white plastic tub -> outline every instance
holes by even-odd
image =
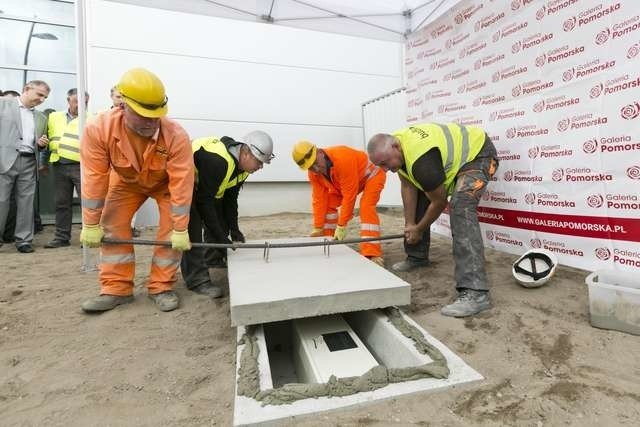
[[[640,276],[629,273],[609,270],[600,270],[592,273],[586,278],[589,294],[590,316],[590,323],[595,327],[616,330],[640,336]]]

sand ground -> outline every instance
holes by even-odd
[[[188,292],[180,279],[175,287],[182,298],[179,310],[161,314],[147,297],[145,287],[151,254],[149,246],[137,249],[136,301],[101,315],[88,316],[79,309],[83,300],[98,293],[97,274],[81,272],[82,260],[75,229],[73,247],[50,250],[41,248],[52,236],[53,226],[36,237],[34,254],[18,254],[10,243],[0,248],[0,426],[192,426],[231,425],[233,413],[235,346],[235,329],[230,326],[228,297],[214,300]],[[548,287],[526,290],[515,283],[509,271],[515,256],[488,249],[486,257],[495,308],[468,320],[442,317],[438,309],[455,297],[450,241],[435,237],[431,248],[431,267],[399,275],[412,285],[412,301],[407,314],[485,376],[486,380],[430,394],[416,394],[366,406],[290,421],[291,425],[537,426],[638,426],[640,418],[640,337],[590,327],[587,290],[584,281],[587,271],[561,267]],[[262,217],[241,218],[240,225],[248,239],[303,236],[309,231],[310,215],[280,214]],[[384,243],[386,267],[404,258],[401,241]],[[384,235],[402,232],[401,214],[382,214]],[[225,270],[214,270],[214,277],[226,286]],[[143,238],[154,238],[153,230],[145,230]],[[357,221],[349,229],[353,237]]]

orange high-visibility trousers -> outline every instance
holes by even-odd
[[[383,170],[379,170],[376,174],[368,179],[361,194],[359,209],[360,223],[360,238],[380,237],[380,221],[377,213],[376,206],[380,198],[380,195],[386,181],[386,175]],[[335,231],[338,219],[338,208],[342,203],[342,198],[339,194],[333,193],[329,193],[327,211],[323,231],[324,236],[332,237]],[[378,257],[382,256],[382,250],[379,242],[364,242],[359,245],[361,254],[366,257]]]
[[[155,240],[166,241],[170,239],[172,228],[170,194],[166,184],[158,187],[150,191],[130,183],[123,183],[117,174],[112,172],[110,178],[110,187],[106,198],[101,220],[104,231],[107,238],[128,240],[132,238],[131,221],[134,214],[149,196],[155,199],[159,208],[159,227]],[[133,245],[103,244],[101,248],[100,269],[99,279],[101,288],[101,294],[124,296],[133,295],[135,268],[135,255]],[[176,272],[179,266],[181,258],[181,253],[164,246],[155,246],[151,263],[151,269],[148,287],[148,294],[156,294],[171,290],[176,279]]]
[[[360,235],[362,238],[373,237],[377,237],[381,236],[380,221],[377,213],[376,206],[380,198],[380,195],[386,181],[386,174],[383,170],[379,170],[375,175],[369,178],[365,184],[360,201],[360,227],[361,225]],[[363,256],[368,257],[379,257],[383,255],[380,242],[365,242],[360,244],[360,251]]]

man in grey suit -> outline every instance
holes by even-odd
[[[34,198],[38,172],[39,150],[45,149],[49,142],[46,136],[47,126],[47,120],[45,116],[34,108],[46,100],[51,89],[46,82],[38,80],[28,82],[19,98],[0,98],[0,236],[3,235],[10,204],[11,193],[15,186],[17,207],[17,217],[15,233],[15,244],[18,251],[22,253],[29,253],[34,251],[32,245],[34,230]]]

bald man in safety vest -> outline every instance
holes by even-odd
[[[429,265],[428,256],[430,240],[430,226],[440,215],[449,202],[450,217],[455,265],[455,277],[458,296],[455,302],[442,308],[441,313],[446,316],[461,317],[473,315],[490,308],[491,304],[485,270],[483,244],[476,209],[481,197],[498,166],[497,152],[493,143],[484,131],[480,128],[455,124],[424,123],[399,130],[391,134],[378,134],[373,136],[368,144],[368,153],[371,161],[382,168],[399,174],[400,178],[405,221],[405,244],[406,260],[392,265],[393,270],[402,272]]]

